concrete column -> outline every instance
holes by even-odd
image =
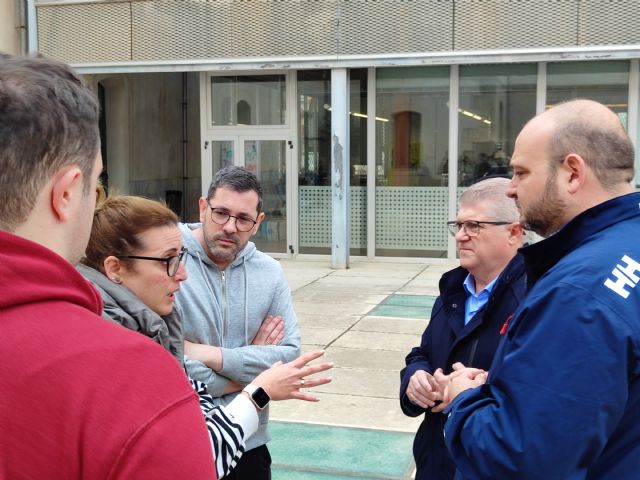
[[[332,145],[331,168],[332,204],[332,268],[340,269],[349,267],[349,209],[350,163],[349,132],[349,99],[348,76],[346,68],[339,68],[331,70],[331,131]]]

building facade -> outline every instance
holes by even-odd
[[[28,3],[37,20],[37,51],[73,64],[95,88],[103,105],[102,132],[107,186],[117,191],[163,198],[187,220],[197,219],[197,198],[205,191],[216,169],[229,164],[243,165],[256,172],[264,186],[266,220],[255,240],[260,248],[275,255],[331,255],[340,267],[350,256],[435,259],[455,258],[455,244],[446,232],[445,221],[455,218],[457,197],[466,186],[488,175],[509,175],[509,161],[517,133],[532,116],[561,101],[579,97],[598,100],[616,111],[635,143],[638,137],[640,30],[640,1],[630,0],[41,0]]]

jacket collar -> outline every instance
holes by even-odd
[[[585,211],[575,217],[556,233],[544,240],[520,249],[525,259],[528,288],[532,287],[538,279],[554,266],[562,258],[577,247],[586,239],[599,232],[615,224],[636,216],[640,214],[640,193],[632,193],[608,200]]]

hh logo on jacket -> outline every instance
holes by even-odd
[[[607,278],[604,283],[604,285],[625,299],[629,296],[630,292],[629,290],[635,287],[640,280],[640,277],[635,273],[640,271],[640,264],[625,254],[610,274],[616,279]]]

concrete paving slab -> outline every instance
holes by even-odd
[[[416,432],[421,419],[408,417],[401,412],[398,399],[324,393],[319,393],[320,402],[307,402],[294,400],[274,402],[270,405],[270,418],[277,421],[293,421],[342,426],[348,426],[393,431]]]
[[[301,338],[301,344],[322,345],[323,348],[332,343],[336,340],[343,334],[344,330],[339,328],[320,328],[305,326],[300,328]]]
[[[384,333],[361,331],[348,331],[332,344],[331,346],[360,349],[385,350],[407,352],[419,342],[420,336],[416,335],[389,333]]]
[[[383,301],[388,295],[362,293],[358,293],[354,291],[348,292],[344,292],[339,290],[331,291],[323,291],[306,287],[298,290],[293,294],[294,303],[316,303],[321,305],[338,304],[366,304],[374,306]]]
[[[400,379],[398,371],[382,370],[340,368],[337,365],[332,371],[331,375],[333,379],[332,383],[316,387],[312,390],[319,393],[330,393],[346,395],[356,395],[370,397],[394,399],[398,397]]]
[[[358,314],[329,315],[321,313],[302,313],[299,309],[295,308],[295,301],[294,303],[294,307],[298,316],[298,324],[301,329],[307,326],[319,328],[339,328],[343,330],[347,330],[354,326],[364,315]]]
[[[299,316],[310,314],[314,315],[323,314],[329,317],[333,316],[338,317],[348,314],[359,315],[364,315],[376,306],[370,303],[343,302],[339,303],[335,302],[318,301],[308,296],[305,300],[300,300],[295,293],[293,299],[294,309]]]
[[[362,370],[385,370],[397,373],[405,366],[405,357],[407,352],[376,350],[358,349],[354,349],[338,347],[328,347],[322,361],[334,362],[336,368],[352,368]]]
[[[357,331],[399,333],[411,335],[421,336],[428,323],[427,321],[420,319],[415,319],[371,316],[367,315],[354,325],[350,330]]]

